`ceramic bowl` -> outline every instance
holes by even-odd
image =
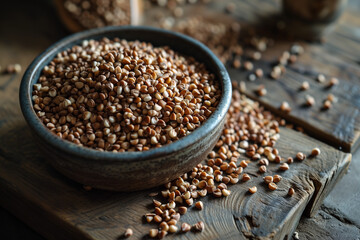
[[[190,170],[205,158],[215,145],[223,129],[226,114],[231,103],[231,82],[228,74],[224,66],[216,56],[203,44],[191,38],[181,34],[165,30],[149,27],[121,26],[123,27],[108,27],[90,30],[74,34],[61,40],[50,47],[36,58],[28,68],[23,77],[20,88],[20,103],[23,114],[28,124],[33,131],[37,141],[46,159],[60,172],[71,179],[82,184],[91,186],[95,188],[118,191],[131,191],[145,189],[160,185],[172,180]],[[81,43],[84,39],[99,39],[104,37],[151,42],[155,46],[168,46],[179,53],[193,57],[198,61],[204,63],[209,71],[213,73],[221,84],[222,94],[218,107],[210,117],[197,129],[190,134],[168,145],[142,152],[128,152],[120,153],[100,151],[80,146],[60,138],[49,131],[42,123],[33,110],[32,95],[33,85],[37,82],[42,70],[59,52]]]

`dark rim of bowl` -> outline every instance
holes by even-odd
[[[225,117],[231,102],[232,94],[232,88],[230,79],[226,69],[222,63],[208,47],[196,40],[192,38],[182,34],[158,28],[143,26],[111,26],[102,28],[94,29],[70,35],[52,45],[37,57],[33,61],[27,69],[21,82],[20,89],[20,101],[21,109],[26,120],[32,129],[43,139],[53,147],[58,149],[66,153],[91,160],[122,161],[141,161],[161,156],[180,151],[184,148],[199,141],[213,130],[221,121]],[[222,89],[222,95],[219,103],[216,109],[208,119],[198,128],[190,134],[172,143],[156,148],[141,152],[123,152],[121,153],[109,151],[101,151],[77,145],[69,141],[62,139],[49,131],[40,120],[37,116],[33,108],[32,99],[32,88],[33,84],[31,84],[33,78],[38,78],[44,66],[49,63],[57,53],[84,40],[89,39],[105,37],[115,32],[143,31],[146,34],[161,34],[161,36],[170,38],[169,40],[177,38],[184,43],[201,50],[216,69],[210,69],[206,63],[208,70],[219,77]],[[126,37],[117,36],[121,39],[126,39]],[[145,40],[139,39],[139,41],[147,41]],[[154,46],[159,46],[155,42]],[[180,51],[174,50],[180,53]]]

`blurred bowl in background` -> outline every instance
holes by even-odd
[[[333,29],[336,22],[342,14],[346,4],[348,0],[303,0],[299,1],[293,0],[283,0],[283,13],[286,18],[286,23],[287,27],[286,30],[290,32],[290,35],[300,38],[308,40],[320,40]]]

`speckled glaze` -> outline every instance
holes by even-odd
[[[108,27],[90,30],[72,35],[61,40],[53,45],[34,60],[28,68],[23,77],[20,88],[20,103],[23,114],[28,124],[34,132],[39,145],[50,163],[60,172],[66,176],[82,184],[91,186],[95,188],[118,191],[132,191],[150,188],[167,182],[190,170],[197,164],[202,161],[211,150],[217,141],[223,129],[226,114],[231,102],[231,81],[225,68],[215,55],[204,45],[197,41],[184,35],[160,29],[149,27],[121,26],[123,27]],[[103,152],[88,148],[82,147],[60,138],[53,134],[46,128],[35,114],[32,103],[31,96],[33,86],[37,81],[43,68],[52,60],[57,53],[74,45],[79,44],[86,39],[98,39],[104,37],[113,38],[117,37],[128,40],[137,40],[150,42],[155,46],[168,46],[182,54],[190,56],[207,65],[208,70],[215,74],[217,79],[221,82],[222,96],[216,110],[203,125],[187,136],[182,138],[175,142],[162,147],[142,152],[127,152],[123,153]]]

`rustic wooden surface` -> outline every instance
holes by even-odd
[[[360,152],[358,151],[353,157],[348,173],[343,178],[325,200],[318,213],[312,219],[305,216],[301,219],[299,224],[296,230],[301,240],[326,239],[334,239],[359,240],[360,232],[360,220],[359,218],[360,202],[358,201],[360,192],[360,186],[354,183],[360,182]],[[0,236],[4,236],[7,240],[29,239],[30,240],[46,240],[6,210],[0,207]]]
[[[0,163],[0,192],[2,196],[0,203],[39,232],[49,239],[117,239],[126,227],[134,228],[134,238],[139,239],[145,236],[151,225],[141,223],[143,214],[149,211],[151,204],[151,198],[147,195],[157,189],[132,193],[114,193],[94,190],[89,192],[82,190],[81,186],[66,179],[50,167],[37,149],[26,123],[21,118],[11,124],[4,124],[0,129],[1,152]],[[202,220],[206,222],[206,230],[200,234],[178,234],[168,238],[191,239],[198,238],[219,239],[223,237],[231,239],[244,239],[254,237],[260,237],[280,239],[288,238],[290,233],[294,230],[305,208],[310,214],[319,207],[324,196],[345,172],[350,162],[351,155],[343,153],[293,130],[287,129],[281,129],[281,138],[277,146],[282,156],[294,156],[299,149],[308,154],[315,145],[320,147],[323,152],[319,157],[292,164],[289,171],[282,173],[278,172],[278,165],[271,165],[267,174],[280,174],[285,178],[278,184],[279,189],[273,192],[269,191],[262,183],[263,174],[258,173],[258,166],[254,163],[245,170],[253,177],[251,181],[244,183],[238,183],[230,188],[234,194],[222,199],[204,198],[205,209],[201,212],[191,209],[188,214],[183,217],[182,221],[193,223]],[[259,186],[258,192],[254,195],[249,195],[246,190],[253,185]],[[287,191],[290,186],[295,188],[296,194],[292,197],[287,197]]]
[[[151,199],[144,193],[136,193],[133,197],[129,196],[123,197],[119,194],[106,193],[102,192],[84,192],[80,187],[65,179],[44,163],[44,159],[40,157],[19,111],[17,94],[20,75],[7,75],[0,77],[0,100],[1,104],[0,131],[1,140],[0,155],[1,173],[9,179],[19,176],[17,170],[22,169],[30,169],[27,176],[36,178],[16,178],[17,183],[1,179],[0,196],[4,206],[12,205],[13,214],[21,216],[24,221],[33,222],[38,231],[47,228],[56,232],[60,228],[64,229],[63,233],[55,236],[66,238],[67,234],[81,236],[89,229],[95,229],[89,236],[97,236],[96,230],[101,229],[108,235],[111,230],[114,237],[120,236],[124,228],[131,225],[136,229],[136,234],[144,234],[151,225],[137,225],[141,220],[142,209],[146,210]],[[9,34],[0,36],[0,51],[2,55],[0,59],[0,65],[4,67],[8,63],[20,62],[23,66],[27,66],[34,57],[52,43],[66,34],[51,10],[45,11],[52,6],[43,7],[49,2],[37,0],[30,3],[24,2],[24,4],[10,3],[10,8],[0,8],[0,30]],[[223,210],[228,203],[239,204],[239,199],[229,198],[227,199],[206,199],[206,206],[210,208],[200,213],[191,210],[185,219],[194,221],[204,216],[210,218],[209,225],[206,232],[197,236],[201,238],[210,236],[222,226],[229,235],[225,234],[218,238],[233,237],[238,239],[239,235],[237,223],[256,223],[250,226],[256,231],[256,224],[258,219],[241,218],[241,209],[235,207]],[[316,196],[321,196],[320,186],[328,186],[327,189],[331,189],[332,185],[323,185],[319,184],[318,178],[308,173],[304,178],[308,181],[309,186],[299,186],[305,191],[298,191],[303,199],[296,205],[299,212],[296,219],[288,218],[283,226],[289,232],[294,229],[299,217],[307,202],[311,199],[308,211],[318,208],[321,199],[314,201],[315,205],[311,204],[315,197],[310,198],[313,191]],[[140,195],[142,199],[138,206],[129,209],[121,205],[121,201],[136,201]],[[77,221],[67,215],[73,209],[79,209],[78,215],[85,216],[87,220]],[[345,60],[352,61],[358,57],[355,50],[347,54],[340,54]],[[37,204],[32,201],[24,201],[14,196],[20,195],[27,198],[38,197]],[[68,206],[62,199],[75,193],[78,197],[74,197]],[[304,230],[312,227],[310,220],[304,218],[302,226]],[[48,211],[50,207],[46,200],[40,204],[38,199],[52,199],[55,203],[51,207],[52,211]],[[355,231],[348,231],[349,239],[356,239],[356,232],[350,222],[351,228]],[[266,188],[260,188],[259,195],[264,194],[271,200],[274,196],[262,192]],[[232,196],[240,195],[244,200],[255,197],[239,193]],[[326,224],[324,229],[335,221],[332,217],[329,221],[323,220]],[[109,198],[104,207],[98,207],[105,197]],[[44,214],[31,214],[24,216],[24,210]],[[195,235],[187,234],[179,237],[192,239]],[[237,184],[235,188],[244,189],[247,184]],[[277,206],[272,204],[268,209],[275,211]],[[87,203],[80,204],[81,199],[91,200]],[[309,167],[307,163],[298,165],[305,168]],[[12,189],[11,194],[7,191],[5,196],[4,189]],[[243,201],[243,204],[251,205],[251,201]],[[270,227],[260,234],[268,234]],[[63,220],[72,221],[71,225],[67,224]],[[51,179],[56,182],[43,181],[44,179]],[[138,216],[132,217],[134,212],[139,212]],[[284,211],[282,216],[286,219],[287,215]],[[286,232],[277,231],[280,236]],[[334,177],[343,172],[335,172]],[[281,201],[289,201],[281,196]],[[75,224],[80,230],[73,229]],[[20,38],[18,29],[22,29]],[[14,150],[14,142],[16,142],[16,150]],[[235,210],[239,210],[234,218]],[[121,220],[125,220],[125,224],[121,224]],[[5,171],[9,166],[12,170]],[[6,223],[1,226],[8,228]],[[215,220],[214,215],[220,215]],[[42,228],[37,223],[43,223]],[[8,25],[10,17],[12,23]],[[285,180],[282,184],[289,184]],[[265,200],[263,205],[269,204]],[[319,224],[319,231],[323,228]],[[346,155],[336,152],[344,157]],[[300,133],[294,133],[296,137]],[[42,178],[43,174],[49,174]],[[285,196],[285,190],[281,191]],[[48,218],[48,222],[42,222]],[[25,191],[21,190],[25,186]],[[290,205],[285,205],[284,209]],[[110,206],[115,206],[114,210]],[[324,211],[322,207],[320,213]],[[356,219],[355,215],[350,215]],[[48,214],[50,212],[56,215]],[[50,224],[54,222],[58,224]],[[298,146],[293,151],[297,150]]]
[[[341,181],[337,184],[321,206],[319,212],[312,218],[308,218],[304,217],[300,222],[297,229],[300,240],[321,239],[335,239],[360,240],[360,203],[358,200],[360,196],[360,186],[357,184],[353,184],[360,182],[360,151],[357,151],[354,155],[348,172]]]
[[[253,82],[247,81],[248,75],[253,72],[229,68],[230,76],[234,79],[245,80],[247,87],[246,94],[252,98],[259,101],[273,111],[288,120],[302,127],[312,136],[347,152],[354,152],[360,144],[360,113],[359,109],[360,103],[360,35],[360,18],[359,9],[346,11],[340,19],[333,32],[328,35],[324,44],[311,44],[304,42],[299,42],[305,49],[304,54],[299,57],[296,63],[288,65],[286,73],[277,80],[273,80],[269,75],[271,69],[277,62],[283,51],[289,51],[292,41],[275,40],[275,45],[262,54],[262,59],[254,62],[254,69],[260,66],[264,71],[264,77]],[[322,105],[329,93],[338,98],[338,102],[334,104],[332,108],[326,111],[322,110]],[[316,104],[310,108],[304,107],[305,97],[308,93],[315,98]],[[278,110],[283,101],[287,101],[293,109],[289,115]],[[262,97],[256,96],[255,91],[262,83],[267,90],[268,94]],[[339,85],[330,88],[326,87],[331,76],[339,79]],[[307,91],[299,91],[302,81],[308,81],[311,88]],[[321,84],[315,80],[319,73],[326,75],[327,81]],[[251,4],[254,13],[263,13],[265,9],[256,7]],[[238,1],[238,10],[244,5],[250,5],[247,1]],[[266,8],[270,12],[275,12],[276,5]],[[267,28],[273,26],[268,22],[262,24]]]
[[[347,152],[354,152],[360,144],[360,81],[360,17],[358,3],[354,1],[340,18],[333,31],[326,38],[325,43],[310,43],[302,41],[298,41],[305,49],[305,53],[299,57],[296,63],[288,65],[286,73],[277,80],[273,80],[270,76],[271,68],[277,64],[278,59],[284,51],[289,51],[294,40],[284,40],[284,34],[278,31],[275,27],[279,20],[278,14],[281,8],[280,1],[241,1],[225,0],[223,1],[215,1],[206,7],[200,6],[189,6],[185,12],[185,17],[201,16],[212,17],[218,22],[239,21],[242,25],[242,32],[245,36],[251,26],[256,26],[257,31],[275,40],[275,45],[262,52],[261,60],[253,61],[254,67],[253,71],[246,71],[242,68],[238,70],[231,67],[231,63],[228,64],[229,73],[232,79],[245,81],[247,86],[246,95],[260,102],[277,114],[305,129],[310,134],[314,137],[330,144],[337,148]],[[333,94],[338,100],[329,111],[322,111],[322,105],[329,93]],[[248,77],[257,68],[263,68],[265,75],[253,82],[247,81]],[[159,17],[166,15],[163,11],[155,12],[147,23],[158,25],[160,21],[156,21]],[[309,94],[315,98],[316,103],[312,108],[304,107],[305,96]],[[293,109],[289,115],[278,110],[283,101],[287,101]],[[259,85],[264,85],[269,93],[263,97],[258,97],[255,92]],[[339,79],[340,84],[332,88],[326,87],[331,76]],[[311,88],[307,91],[299,91],[302,81],[308,81]],[[234,12],[230,14],[225,11],[228,2],[233,2],[235,6]],[[326,75],[327,81],[321,84],[315,80],[319,73]],[[246,51],[241,58],[242,62],[250,59]]]

